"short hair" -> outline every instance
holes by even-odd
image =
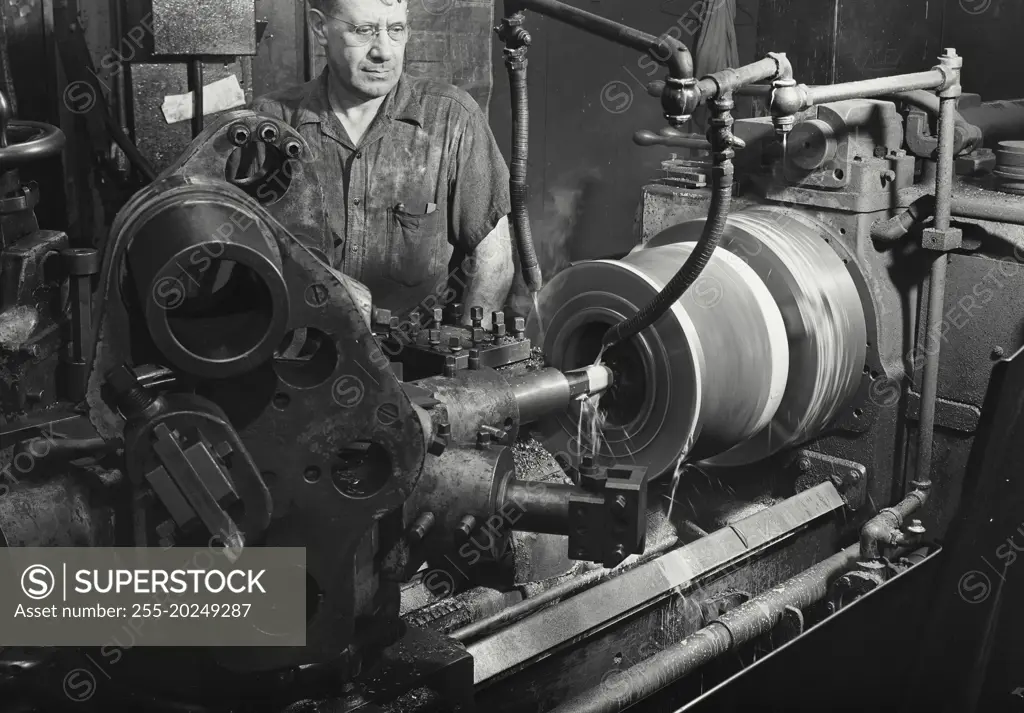
[[[309,7],[323,12],[336,11],[341,0],[307,0]],[[403,0],[379,0],[383,5],[390,6],[397,4],[402,4]]]

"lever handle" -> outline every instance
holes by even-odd
[[[656,146],[681,147],[704,150],[710,150],[711,145],[704,137],[697,135],[687,135],[669,127],[667,127],[656,133],[650,130],[640,130],[634,133],[634,142],[641,146]]]

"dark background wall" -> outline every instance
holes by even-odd
[[[664,125],[658,100],[646,95],[645,84],[665,74],[640,52],[616,46],[530,12],[526,23],[534,39],[529,52],[528,78],[531,118],[529,174],[531,219],[545,274],[553,272],[566,261],[607,255],[629,249],[640,187],[654,176],[669,152],[656,148],[641,148],[632,143],[632,133],[641,128],[658,129]],[[692,48],[699,23],[694,0],[578,0],[569,3],[656,35],[678,28],[672,33]],[[511,121],[508,80],[498,41],[494,43],[494,93],[490,109],[491,125],[506,155],[509,149]],[[755,57],[757,0],[738,1],[737,34],[741,62]]]

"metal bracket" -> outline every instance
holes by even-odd
[[[790,466],[797,471],[796,491],[801,492],[824,482],[831,482],[839,493],[850,510],[858,510],[865,504],[867,493],[867,468],[860,463],[807,450],[798,452]]]

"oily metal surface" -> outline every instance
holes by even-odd
[[[825,240],[832,233],[808,217],[790,209],[760,208],[741,211],[730,216],[719,248],[739,256],[762,278],[782,312],[789,340],[790,376],[782,402],[771,424],[754,438],[711,461],[714,465],[741,465],[755,462],[812,437],[832,420],[858,387],[866,356],[867,329],[863,308],[855,285],[842,260]],[[698,240],[705,221],[691,221],[668,229],[647,244],[653,246]]]
[[[603,429],[600,452],[622,462],[648,466],[652,473],[664,471],[674,463],[683,444],[693,439],[701,403],[701,390],[686,387],[686,383],[701,373],[704,356],[700,351],[694,328],[684,314],[682,320],[669,317],[628,341],[643,377],[634,388],[638,405],[634,418],[623,424],[606,423]],[[544,331],[543,350],[548,364],[564,370],[594,362],[599,345],[586,352],[573,347],[574,335],[587,328],[605,329],[634,315],[655,296],[657,289],[630,269],[613,261],[577,264],[559,273],[546,285],[539,298]],[[535,434],[550,452],[567,456],[570,461],[577,462],[583,452],[589,453],[592,447],[587,436],[579,434],[580,404],[573,404],[566,412],[543,419],[536,425]],[[687,379],[675,377],[673,371],[688,375]],[[617,389],[626,382],[617,376]]]
[[[633,569],[568,599],[536,613],[467,646],[475,661],[474,675],[477,686],[483,687],[588,635],[596,632],[609,622],[621,620],[673,594],[692,588],[710,573],[744,561],[810,523],[844,507],[843,501],[831,483],[824,483]]]
[[[706,356],[702,381],[704,392],[697,438],[688,457],[698,459],[720,453],[746,440],[764,428],[775,415],[786,387],[789,359],[787,338],[783,318],[770,293],[756,273],[742,260],[726,250],[715,254],[712,261],[697,280],[677,302],[696,328],[702,350]],[[681,243],[633,252],[622,261],[639,269],[654,280],[660,292],[692,254],[695,243]]]
[[[767,290],[754,273],[736,257],[724,251],[713,256],[706,269],[701,284],[678,300],[650,329],[605,353],[602,359],[615,375],[614,385],[597,403],[604,420],[597,432],[597,452],[648,467],[653,477],[671,469],[684,453],[695,457],[720,453],[758,432],[771,419],[784,391],[788,354],[782,317]],[[609,325],[630,317],[655,296],[690,255],[692,245],[670,245],[619,261],[605,260],[579,263],[557,275],[540,295],[540,314],[545,317],[544,352],[550,364],[565,370],[594,362],[601,337]],[[576,457],[595,450],[590,428],[580,428],[579,404],[542,423],[543,439],[549,449]]]

